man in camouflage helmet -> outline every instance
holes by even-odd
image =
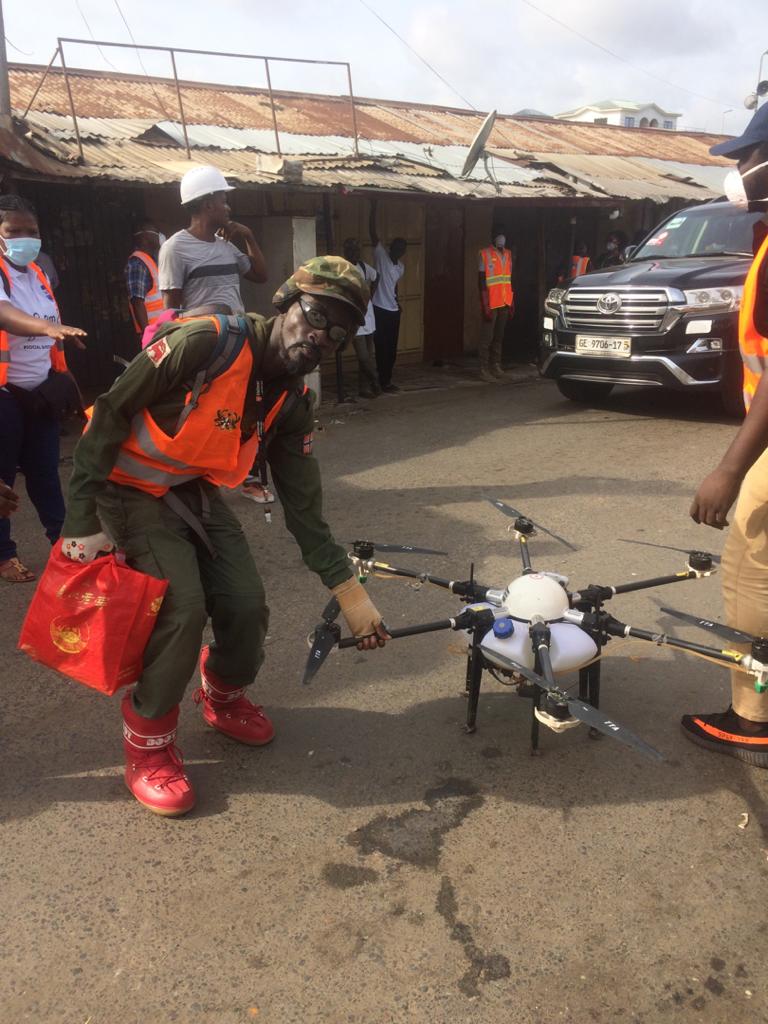
[[[268,614],[262,583],[243,531],[218,486],[237,487],[251,465],[258,446],[265,450],[288,525],[307,564],[334,593],[360,649],[382,647],[387,636],[380,617],[323,518],[320,473],[312,452],[313,408],[302,378],[351,337],[364,318],[369,292],[359,272],[344,259],[331,256],[312,259],[298,268],[273,297],[280,314],[273,318],[199,316],[169,323],[95,404],[90,425],[75,450],[63,544],[65,555],[84,563],[116,545],[135,569],[170,582],[145,654],[142,674],[122,701],[126,761],[125,782],[136,799],[156,813],[173,817],[191,809],[195,797],[174,742],[180,702],[199,657],[202,686],[194,693],[205,723],[233,739],[252,745],[268,744],[275,732],[263,709],[247,700],[245,691],[262,664]],[[201,649],[203,628],[210,617],[215,642]]]

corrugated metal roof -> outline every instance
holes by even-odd
[[[726,161],[708,155],[714,137],[693,133],[650,131],[531,118],[499,117],[488,144],[490,170],[495,182],[489,180],[481,160],[465,181],[460,178],[468,148],[483,118],[475,111],[356,98],[360,158],[354,156],[349,98],[276,93],[281,157],[277,151],[268,96],[263,90],[185,83],[183,90],[188,139],[196,160],[212,163],[241,184],[285,186],[296,179],[283,177],[283,156],[303,164],[302,184],[309,187],[349,186],[482,198],[648,198],[662,203],[671,198],[706,199],[720,193]],[[70,72],[85,162],[72,172],[83,177],[158,184],[175,183],[188,168],[182,123],[177,119],[177,99],[173,82],[93,72]],[[49,155],[73,162],[78,155],[62,72],[51,71],[27,119],[32,141]],[[43,70],[14,66],[10,75],[14,104],[26,106]]]

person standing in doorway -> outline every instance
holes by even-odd
[[[353,341],[358,361],[358,389],[359,397],[369,399],[377,397],[381,392],[375,358],[375,314],[372,298],[367,307],[364,324],[360,327]],[[378,275],[374,268],[362,260],[359,241],[354,238],[349,238],[344,241],[343,250],[344,257],[358,269],[368,285],[371,297],[375,294]]]
[[[143,220],[134,234],[134,249],[126,264],[125,275],[130,312],[139,343],[146,327],[160,316],[164,308],[163,296],[160,288],[157,261],[161,244],[165,240],[151,220]]]
[[[209,165],[200,165],[187,172],[181,180],[180,193],[182,207],[190,216],[189,227],[173,234],[161,247],[159,265],[160,286],[166,308],[196,308],[202,306],[218,306],[220,312],[231,314],[244,313],[239,278],[259,283],[267,282],[267,271],[264,256],[250,228],[230,219],[231,210],[225,196],[234,189],[218,169]],[[274,496],[267,486],[265,465],[255,464],[241,489],[241,495],[261,504],[274,502]]]
[[[479,345],[480,378],[492,384],[508,378],[501,365],[503,340],[507,323],[514,310],[514,294],[512,286],[512,251],[506,247],[506,237],[501,227],[494,227],[492,233],[493,243],[480,251],[478,267],[478,283],[483,319]]]
[[[372,199],[369,225],[371,242],[374,247],[374,265],[377,276],[376,292],[373,302],[375,321],[375,350],[379,381],[382,393],[397,393],[400,389],[392,381],[392,373],[396,361],[401,315],[401,308],[398,292],[398,284],[405,271],[403,260],[407,247],[406,239],[399,237],[393,238],[387,250],[379,240],[376,223],[376,202]]]

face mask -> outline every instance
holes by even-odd
[[[736,168],[732,168],[726,174],[724,179],[723,188],[727,199],[739,207],[746,208],[748,200],[741,175]]]
[[[504,248],[506,241],[506,236],[502,234],[498,235],[494,238],[494,245],[498,248]]]
[[[768,202],[768,196],[758,197],[754,197],[747,195],[748,205],[750,212],[756,212],[761,208],[761,204]],[[768,167],[768,161],[764,161],[741,174],[742,181],[763,168]]]
[[[609,241],[606,246],[607,250],[610,251],[615,251],[617,248],[617,243],[613,242],[614,241]]]
[[[37,238],[2,238],[4,249],[4,254],[9,261],[15,265],[25,267],[36,259],[41,249],[41,240]]]

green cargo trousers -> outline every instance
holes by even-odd
[[[125,554],[129,567],[170,582],[145,654],[143,671],[134,692],[134,706],[139,714],[149,719],[163,716],[180,702],[197,665],[205,624],[210,617],[214,636],[207,667],[225,684],[239,686],[250,685],[264,660],[263,645],[267,630],[269,612],[263,585],[240,523],[223,500],[217,487],[195,481],[173,489],[196,516],[202,517],[203,491],[211,506],[204,526],[217,555],[214,559],[192,529],[164,501],[133,488],[108,483],[98,501],[98,512],[106,531]]]

